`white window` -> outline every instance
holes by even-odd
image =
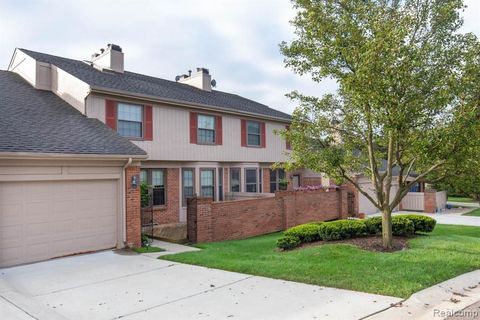
[[[258,178],[258,170],[255,168],[250,168],[252,169],[247,168],[246,170],[245,168],[245,191],[248,192],[257,192],[259,191]]]
[[[122,103],[118,103],[118,126],[117,130],[120,135],[127,137],[138,138],[142,138],[143,128],[143,106]]]
[[[200,193],[202,197],[209,197],[214,198],[214,170],[212,169],[201,169],[200,172],[200,186],[201,188]]]
[[[192,198],[194,195],[194,188],[195,180],[194,169],[184,169],[182,170],[183,174],[183,201],[182,199],[183,206],[187,206],[187,200],[188,198]]]
[[[250,146],[260,146],[261,144],[261,134],[260,123],[255,121],[247,121],[247,145]]]
[[[230,171],[230,191],[233,192],[240,192],[240,168],[231,168]]]
[[[201,144],[214,144],[215,142],[215,118],[214,116],[204,115],[198,115],[198,140],[197,142]]]

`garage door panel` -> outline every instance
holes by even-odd
[[[17,224],[22,220],[21,205],[15,204],[0,204],[0,227],[5,226],[13,225]]]
[[[42,260],[60,256],[115,247],[117,242],[118,208],[118,182],[114,180],[85,180],[78,181],[11,182],[0,183],[0,267]]]
[[[12,226],[8,226],[0,227],[0,249],[4,248],[8,248],[14,246],[18,246],[19,242],[23,241],[22,240],[22,226],[20,225],[10,225]]]

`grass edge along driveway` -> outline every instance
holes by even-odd
[[[325,286],[406,298],[415,292],[467,272],[480,268],[480,227],[444,225],[437,225],[433,233],[426,235],[420,235],[409,240],[409,249],[391,253],[368,252],[348,244],[330,244],[306,247],[286,252],[279,252],[275,246],[276,240],[282,236],[281,232],[242,240],[226,241],[197,245],[204,249],[200,251],[163,256],[158,259],[197,265],[255,275]]]

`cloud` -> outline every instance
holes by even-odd
[[[316,83],[306,76],[300,77],[285,67],[278,46],[281,41],[292,39],[293,30],[288,21],[295,15],[289,0],[203,0],[183,0],[167,1],[141,0],[133,1],[119,0],[95,1],[91,0],[77,1],[43,0],[34,1],[0,1],[0,29],[2,33],[0,40],[0,61],[6,68],[15,47],[21,47],[78,59],[88,59],[90,55],[108,43],[120,44],[125,52],[125,65],[128,70],[169,79],[196,67],[207,67],[217,81],[219,90],[240,94],[286,112],[293,112],[295,103],[286,98],[285,94],[295,89],[307,94],[318,95],[335,90],[335,82],[330,80]],[[465,13],[465,30],[479,32],[480,23],[475,16],[480,9],[479,1],[471,0],[466,2],[471,6]]]

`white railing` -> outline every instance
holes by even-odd
[[[424,211],[424,193],[422,192],[409,192],[402,200],[402,209],[405,210],[420,211]]]

